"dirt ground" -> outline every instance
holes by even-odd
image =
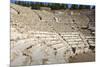
[[[84,53],[73,56],[75,57],[70,57],[69,62],[70,63],[76,63],[79,62],[77,63],[84,62],[94,62],[95,60],[95,53],[91,52],[86,52],[88,53]]]

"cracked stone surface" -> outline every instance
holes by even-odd
[[[33,10],[30,8],[17,5],[13,4],[11,4],[11,40],[10,38],[11,46],[11,66],[29,65],[44,64],[53,64],[64,63],[79,62],[83,61],[86,62],[91,61],[95,61],[95,33],[93,35],[93,32],[95,32],[95,27],[93,24],[95,24],[95,21],[94,14],[92,14],[94,10],[79,10],[81,11],[75,10],[63,10],[65,11],[57,10],[52,11],[42,10]]]

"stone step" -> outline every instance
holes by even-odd
[[[38,36],[45,37],[46,36],[47,37],[52,36],[56,37],[58,35],[52,34],[33,34],[34,36]]]
[[[42,36],[46,36],[44,35],[51,36],[49,35],[53,36],[56,36],[56,34],[52,34],[42,33],[29,33],[33,35],[40,36],[41,35]]]
[[[77,44],[84,43],[81,41],[77,42],[79,41],[75,42],[71,42],[71,41],[67,43],[72,44]]]
[[[81,43],[76,43],[78,44],[74,43],[70,44],[71,45],[75,45],[80,46],[84,45],[85,46],[83,42]]]
[[[52,48],[55,48],[58,49],[66,46],[62,43],[58,43],[60,44],[56,44],[52,45]]]
[[[90,44],[91,46],[95,46],[95,44]]]
[[[33,34],[37,34],[35,35],[40,34],[42,34],[47,35],[45,34],[50,35],[56,35],[56,33],[54,32],[44,32],[40,31],[42,32],[38,31],[28,31],[28,33]]]
[[[78,37],[80,35],[74,34],[70,35],[72,34],[61,34],[61,36],[66,37]]]
[[[95,36],[86,36],[86,39],[95,39]]]
[[[66,39],[66,41],[71,42],[75,42],[73,41],[78,42],[83,40],[81,39]]]
[[[60,40],[58,41],[50,41],[50,44],[57,44],[62,43]]]
[[[88,43],[90,44],[94,44],[96,43],[92,40],[88,40]]]
[[[57,38],[40,38],[40,40],[51,41],[59,41],[61,39]]]
[[[81,41],[77,42],[73,41],[75,42],[67,42],[71,45],[69,46],[76,47],[84,47],[84,45],[85,47],[84,42]]]
[[[77,35],[81,33],[78,32],[62,32],[64,33],[59,33],[63,35],[69,35],[67,34],[72,35]]]
[[[83,39],[79,38],[65,38],[65,37],[63,38],[67,41],[81,41]]]
[[[80,39],[80,37],[78,36],[63,36],[63,38],[68,39]]]

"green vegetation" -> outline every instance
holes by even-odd
[[[71,7],[71,9],[78,9],[78,5],[73,4]]]
[[[32,2],[20,1],[16,1],[15,4],[22,5],[22,6],[31,7],[33,9],[40,9],[40,7],[49,7],[53,10],[63,9],[67,9],[68,7],[68,5],[66,4],[52,3],[48,3],[36,2]],[[70,9],[90,9],[90,6],[88,5],[80,5],[72,4]],[[96,6],[92,7],[95,8],[95,7]]]
[[[79,9],[90,9],[90,6],[89,5],[85,5],[84,7],[84,5],[80,5]]]

